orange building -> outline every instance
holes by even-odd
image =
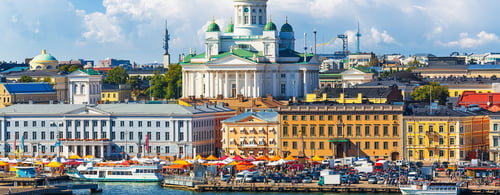
[[[403,109],[403,105],[367,104],[337,105],[319,105],[295,106],[291,106],[281,107],[277,110],[280,115],[281,135],[280,139],[281,145],[281,155],[285,156],[292,155],[297,157],[302,152],[307,156],[311,157],[316,155],[325,158],[338,158],[355,156],[364,157],[369,157],[373,159],[383,158],[392,160],[401,159],[402,137],[401,129]]]

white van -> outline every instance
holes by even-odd
[[[243,182],[243,181],[245,177],[249,172],[250,171],[246,170],[241,172],[240,172],[236,174],[236,176],[235,181],[238,182]]]

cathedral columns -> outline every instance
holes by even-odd
[[[215,73],[215,83],[216,87],[215,90],[215,94],[213,94],[217,97],[220,93],[221,86],[220,85],[220,80],[219,73],[217,70]]]
[[[277,94],[276,89],[277,81],[276,83],[277,79],[277,75],[276,72],[273,72],[272,85],[272,92],[273,96],[275,96],[276,98]]]
[[[253,90],[253,96],[254,98],[258,97],[257,90],[257,78],[258,80],[257,75],[257,71],[254,71],[253,80],[253,88],[252,86]]]
[[[224,83],[224,97],[227,98],[229,97],[229,95],[228,91],[230,87],[229,88],[228,73],[226,70],[224,73],[225,74]]]
[[[308,90],[307,86],[308,84],[307,79],[307,75],[308,73],[305,69],[303,72],[303,81],[304,93],[304,97],[305,97],[307,93],[307,88]]]
[[[245,72],[244,76],[245,74],[244,86],[244,90],[243,95],[246,97],[250,97],[249,92],[249,85],[248,81],[249,83],[248,73],[246,70]]]
[[[236,87],[236,92],[235,96],[239,95],[240,94],[240,90],[239,77],[239,73],[237,70],[235,74],[236,74],[236,83],[235,81]]]

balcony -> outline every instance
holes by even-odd
[[[258,146],[257,144],[241,144],[240,147],[247,148],[254,148]]]

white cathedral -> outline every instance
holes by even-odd
[[[279,31],[271,19],[267,20],[267,0],[234,0],[234,15],[235,23],[231,22],[223,33],[214,20],[209,26],[205,35],[205,52],[201,54],[191,54],[183,57],[181,61],[183,77],[183,97],[198,97],[215,98],[220,97],[227,98],[240,96],[249,97],[261,97],[270,94],[274,97],[280,98],[305,97],[307,93],[312,93],[319,85],[319,74],[320,63],[315,55],[306,53],[305,54],[294,51],[295,45],[295,40],[292,26],[286,22]]]

